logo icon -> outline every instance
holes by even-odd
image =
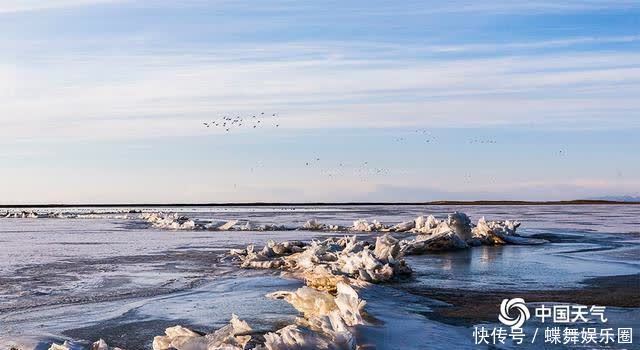
[[[507,326],[520,329],[526,320],[527,321],[530,317],[530,313],[522,298],[515,298],[511,299],[503,299],[503,300],[500,306],[500,314],[498,318],[500,322]]]

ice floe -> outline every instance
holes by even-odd
[[[268,298],[285,300],[302,313],[302,317],[296,318],[295,323],[283,327],[274,332],[268,332],[262,335],[254,333],[251,327],[244,321],[233,315],[229,324],[209,334],[203,335],[181,326],[168,327],[165,331],[165,335],[155,337],[153,343],[153,350],[210,350],[223,349],[228,350],[239,349],[271,350],[308,349],[342,349],[349,350],[356,349],[355,337],[349,327],[365,324],[362,315],[366,303],[358,297],[357,293],[350,285],[341,282],[337,286],[336,296],[324,291],[319,291],[305,286],[293,292],[285,291],[280,291],[268,294]]]
[[[352,226],[348,229],[351,231],[360,232],[371,232],[380,231],[386,229],[387,227],[378,221],[374,219],[371,224],[367,220],[361,219],[354,221]]]
[[[83,350],[85,347],[66,341],[62,344],[52,343],[48,350]],[[89,349],[92,350],[124,350],[117,347],[109,347],[107,343],[103,339],[99,339],[99,340],[93,343]]]
[[[402,275],[410,274],[411,271],[400,256],[400,242],[392,237],[384,237],[377,241],[378,246],[377,250],[365,241],[358,241],[355,235],[339,239],[331,238],[321,241],[313,241],[307,245],[301,242],[291,241],[277,243],[270,241],[261,251],[255,251],[253,244],[242,250],[231,250],[230,254],[239,259],[241,268],[249,268],[283,269],[287,271],[300,273],[306,276],[343,276],[375,283],[388,281]],[[320,281],[311,277],[312,283],[316,283]],[[324,287],[331,289],[334,287],[329,285]],[[331,282],[325,278],[325,283]],[[338,281],[334,277],[330,280]]]
[[[174,230],[209,230],[226,231],[234,229],[240,230],[244,229],[249,230],[254,229],[248,221],[243,226],[239,220],[232,220],[220,222],[214,222],[195,220],[183,215],[179,215],[176,213],[164,214],[166,213],[142,213],[138,217],[156,228]]]
[[[515,232],[522,223],[515,221],[491,221],[487,222],[483,216],[479,220],[477,225],[472,230],[473,240],[479,241],[480,244],[494,245],[511,244],[521,244],[525,245],[530,244],[539,244],[546,243],[546,240],[529,238],[520,236]]]
[[[303,224],[302,228],[306,230],[322,230],[327,226],[319,222],[315,219],[310,219]]]
[[[44,213],[40,213],[33,211],[27,211],[23,210],[21,211],[8,211],[4,213],[0,214],[0,217],[7,218],[20,218],[27,219],[48,218],[62,218],[67,217],[63,213],[55,212]]]
[[[182,350],[207,350],[222,349],[229,350],[236,349],[240,350],[245,349],[247,344],[251,339],[249,333],[253,331],[250,326],[244,321],[241,320],[233,313],[229,324],[219,329],[212,333],[204,335],[195,332],[179,325],[167,328],[164,335],[154,337],[152,346],[154,350],[167,350],[171,349]]]
[[[41,211],[29,209],[11,209],[4,212],[0,212],[0,218],[34,219],[133,219],[137,218],[137,215],[129,215],[132,214],[141,213],[141,210],[127,209],[100,211],[88,211],[84,210],[64,211]]]
[[[432,216],[427,218],[419,217],[415,220],[415,227],[406,231],[419,234],[413,239],[407,239],[400,241],[402,253],[406,255],[413,254],[420,254],[430,251],[439,251],[461,249],[467,248],[471,246],[486,245],[519,244],[541,244],[547,242],[544,240],[528,238],[519,236],[516,232],[521,223],[514,221],[486,221],[484,217],[479,220],[477,225],[473,226],[467,214],[456,212],[448,215],[447,219],[439,221]]]
[[[305,286],[300,288],[294,292],[285,291],[281,291],[268,294],[267,297],[275,299],[282,299],[288,302],[308,319],[329,316],[336,311],[346,326],[354,326],[364,323],[362,316],[363,309],[366,304],[363,300],[359,299],[357,292],[351,286],[344,282],[338,282],[335,296],[325,291],[318,290]]]
[[[170,229],[177,230],[185,230],[204,229],[204,225],[198,224],[193,220],[187,217],[176,214],[148,213],[144,213],[140,215],[140,218],[146,221],[156,228]]]

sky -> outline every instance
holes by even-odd
[[[383,1],[309,1],[101,0],[1,0],[0,11],[0,204],[55,203],[108,203],[243,202],[493,200],[507,199],[556,200],[640,194],[640,2],[636,1]],[[207,128],[202,124],[227,115],[248,116],[263,112],[278,115],[259,128]]]

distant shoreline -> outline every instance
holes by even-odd
[[[299,206],[381,206],[385,205],[404,206],[427,206],[431,205],[454,206],[468,206],[495,205],[493,206],[508,205],[514,206],[523,205],[634,205],[640,205],[639,201],[583,200],[551,201],[521,201],[509,200],[505,201],[495,200],[479,200],[477,201],[440,201],[418,202],[288,202],[257,202],[235,203],[132,203],[76,204],[12,204],[0,205],[0,208],[60,208],[83,207],[93,207],[97,208],[106,207],[276,207]]]

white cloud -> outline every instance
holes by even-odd
[[[344,11],[338,11],[337,15],[345,16],[361,15],[370,16],[425,15],[436,15],[456,13],[488,13],[493,14],[520,13],[550,13],[584,11],[590,11],[615,8],[620,9],[639,7],[637,1],[625,0],[555,1],[526,1],[495,0],[489,1],[463,0],[445,1],[426,1],[404,2],[401,7],[394,3],[380,3],[374,7],[362,8],[361,4],[337,3],[332,5]],[[328,5],[321,3],[310,3],[290,1],[274,1],[266,3],[241,1],[218,0],[214,1],[196,0],[167,1],[159,0],[150,0],[135,2],[128,0],[3,0],[0,4],[0,14],[79,7],[114,2],[128,2],[133,3],[137,6],[161,6],[171,8],[209,6],[213,3],[218,7],[223,6],[230,9],[268,13],[311,13],[328,12]]]
[[[638,122],[628,114],[640,108],[637,96],[640,91],[640,55],[628,53],[558,55],[422,61],[397,59],[365,60],[335,58],[304,58],[294,49],[282,54],[286,59],[235,60],[212,53],[188,55],[128,55],[51,59],[33,64],[0,65],[0,104],[4,107],[0,119],[0,137],[6,140],[46,136],[50,138],[98,137],[103,138],[140,137],[200,133],[200,120],[209,120],[220,113],[268,109],[280,112],[285,120],[283,127],[302,128],[335,127],[459,126],[464,125],[515,124],[531,122],[608,125],[613,122],[633,125]]]
[[[3,0],[0,4],[0,14],[24,12],[54,9],[74,7],[108,3],[123,0]]]

